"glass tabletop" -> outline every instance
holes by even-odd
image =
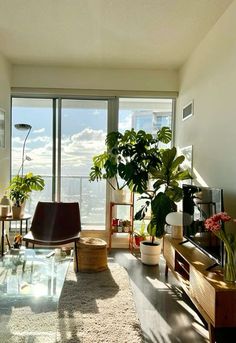
[[[60,249],[25,249],[24,247],[20,249],[12,249],[0,259],[0,302],[2,298],[27,297],[48,297],[58,299],[60,295],[69,264],[72,258],[64,253],[60,253]]]

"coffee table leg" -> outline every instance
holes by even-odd
[[[26,219],[26,225],[25,232],[27,235],[28,229],[28,219]]]
[[[22,235],[22,222],[24,221],[20,220],[20,235]]]
[[[4,221],[2,221],[2,230],[1,245],[1,254],[3,257],[4,253]]]

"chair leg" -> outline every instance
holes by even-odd
[[[74,243],[74,247],[75,253],[74,251],[75,256],[76,270],[77,273],[78,271],[78,255],[77,244],[75,243],[77,243],[76,239]]]

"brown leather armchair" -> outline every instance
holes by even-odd
[[[33,218],[30,230],[23,238],[26,243],[27,248],[29,243],[35,244],[47,246],[56,246],[69,243],[74,241],[74,252],[76,261],[76,265],[78,269],[78,260],[77,243],[80,237],[81,226],[79,205],[78,202],[67,203],[65,202],[38,202]]]

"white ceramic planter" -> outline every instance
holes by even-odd
[[[143,264],[151,265],[155,265],[159,264],[160,258],[161,248],[161,244],[160,242],[156,242],[153,244],[151,244],[151,241],[141,241],[140,244],[141,260]]]

